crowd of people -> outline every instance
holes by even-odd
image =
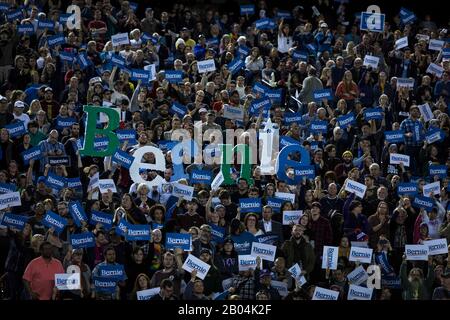
[[[355,283],[349,278],[353,271],[379,265],[381,280],[369,300],[450,300],[450,267],[447,253],[429,254],[426,260],[411,260],[404,247],[411,245],[427,247],[431,240],[450,240],[449,180],[450,150],[449,24],[437,23],[429,12],[412,12],[398,5],[398,15],[387,16],[379,31],[360,27],[363,16],[344,1],[319,0],[291,7],[263,0],[243,6],[176,4],[169,10],[121,0],[28,1],[3,2],[0,7],[0,290],[2,300],[140,300],[145,292],[152,292],[151,300],[312,300],[318,288],[337,291],[339,300],[347,300]],[[174,160],[172,134],[182,128],[193,135],[194,129],[208,130],[263,129],[270,124],[279,130],[281,149],[289,145],[300,146],[309,155],[310,164],[293,152],[289,158],[314,169],[313,175],[284,180],[282,175],[262,173],[258,163],[251,166],[250,177],[243,177],[243,164],[231,163],[230,183],[224,183],[213,189],[211,180],[222,172],[221,163],[181,164],[181,170]],[[136,155],[139,149],[150,145],[162,151],[166,165],[162,170],[137,168],[141,182],[134,181],[132,168],[111,155],[83,154],[83,139],[91,131],[104,129],[112,122],[107,112],[99,114],[94,128],[87,125],[86,105],[105,110],[116,109],[119,119],[117,135],[128,133],[117,149],[123,157]],[[55,275],[79,273],[78,287],[65,290],[55,282]],[[205,156],[222,158],[216,141],[209,135],[200,147]],[[254,243],[276,246],[275,258],[254,257],[252,250]],[[349,257],[353,247],[373,249],[372,261],[361,263]],[[324,260],[327,247],[338,248],[337,266],[333,267]],[[188,248],[174,246],[167,238],[190,235]],[[241,201],[258,198],[262,205],[253,211],[242,209]],[[184,197],[174,192],[174,186],[194,187],[193,197]],[[97,135],[93,149],[102,151],[112,142]],[[192,182],[192,172],[209,173],[211,181]],[[150,166],[158,160],[154,153],[145,153],[139,161]],[[285,212],[300,211],[297,221],[283,224]],[[148,231],[148,239],[134,239],[127,230]],[[186,268],[196,259],[209,266],[205,276],[202,268]],[[353,181],[364,187],[362,195],[348,187]],[[251,268],[244,268],[241,256],[256,260]],[[68,5],[76,5],[80,10],[73,15],[66,12]],[[112,181],[108,188],[101,188],[98,181]],[[75,240],[89,234],[84,244]],[[212,61],[205,72],[203,61]],[[157,184],[148,184],[158,176]]]

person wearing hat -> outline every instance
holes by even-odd
[[[259,276],[259,282],[257,282],[256,290],[257,292],[261,291],[265,291],[269,294],[270,300],[281,300],[281,297],[277,289],[275,288],[271,285],[272,277],[271,271],[267,269],[263,269],[265,270],[262,270]]]
[[[218,269],[220,273],[221,279],[222,281],[231,277],[239,273],[238,263],[238,254],[234,248],[234,243],[233,239],[228,235],[224,240],[222,247],[219,251],[214,258],[214,264]]]
[[[192,254],[197,257],[200,257],[202,250],[205,249],[209,250],[213,255],[215,254],[215,250],[216,244],[215,242],[211,240],[212,227],[210,225],[206,224],[202,224],[200,227],[200,233],[198,239],[192,241],[192,244],[193,250]]]
[[[196,45],[194,46],[193,51],[193,52],[195,56],[198,61],[204,60],[206,52],[206,47],[207,47],[206,43],[206,39],[205,35],[201,34],[199,35],[198,36],[198,40]]]
[[[184,40],[186,46],[193,48],[195,47],[196,43],[191,37],[191,32],[187,27],[183,27],[180,31],[180,38]]]
[[[317,47],[319,52],[321,53],[325,51],[332,52],[331,44],[334,42],[334,37],[326,22],[322,21],[319,26],[320,28],[316,34],[314,38]]]
[[[221,282],[220,273],[216,266],[214,265],[213,261],[213,257],[214,257],[213,253],[210,249],[206,248],[201,248],[199,259],[210,266],[207,274],[203,281],[204,283],[204,293],[208,296],[215,292],[220,292],[222,288]]]
[[[354,200],[356,194],[351,193],[348,197],[344,203],[343,209],[344,221],[344,235],[348,237],[349,241],[358,241],[358,236],[367,235],[369,234],[369,229],[370,227],[367,218],[367,216],[362,213],[363,209],[363,206],[361,202],[357,200]]]
[[[30,121],[30,117],[25,113],[24,112],[25,105],[23,101],[17,100],[14,104],[13,113],[14,119],[18,121],[20,121],[24,123],[25,128],[27,128],[28,124]]]
[[[202,131],[204,134],[206,130],[218,130],[221,132],[222,130],[220,125],[216,123],[215,124],[216,115],[215,111],[211,110],[209,110],[208,112],[207,110],[207,115],[206,122],[202,124]]]
[[[71,273],[75,269],[80,269],[80,280],[81,290],[70,290],[70,297],[74,299],[80,299],[89,297],[91,292],[90,281],[92,272],[88,265],[82,261],[83,259],[84,251],[81,247],[76,249],[68,250],[66,255],[63,261],[63,266],[67,273]],[[61,291],[58,293],[62,294],[65,292]]]
[[[423,123],[419,119],[421,114],[419,109],[417,105],[411,105],[409,112],[409,117],[401,122],[400,126],[400,130],[403,130],[405,133],[405,146],[403,154],[410,156],[410,169],[413,175],[420,175],[419,169],[417,164],[421,163],[419,155],[421,153],[421,149],[423,142],[423,138],[425,134],[425,129]]]

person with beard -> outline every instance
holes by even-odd
[[[52,297],[54,285],[55,274],[65,273],[62,263],[58,260],[52,257],[53,249],[53,245],[49,242],[46,241],[41,244],[40,248],[41,256],[32,260],[27,266],[23,278],[26,291],[32,300],[50,300]]]
[[[171,118],[169,112],[169,102],[165,99],[162,101],[155,100],[155,106],[158,110],[158,116],[151,121],[150,128],[152,130],[159,124],[163,125],[163,130],[166,131],[170,128],[170,124]]]
[[[431,291],[435,276],[434,272],[433,263],[433,257],[429,255],[428,262],[428,270],[426,278],[424,278],[423,270],[419,268],[415,267],[411,269],[408,277],[407,272],[407,267],[406,254],[403,257],[403,262],[400,268],[400,273],[401,287],[403,288],[402,297],[405,300],[429,300],[431,295]]]
[[[203,249],[206,249],[211,251],[212,255],[215,255],[215,251],[216,245],[214,241],[211,241],[211,237],[212,229],[210,225],[204,224],[200,226],[200,233],[199,238],[193,241],[192,242],[192,247],[193,249],[192,254],[197,257],[200,257],[201,253]]]
[[[231,201],[234,203],[238,203],[240,198],[248,198],[248,192],[249,186],[247,180],[244,178],[239,178],[237,181],[238,190],[231,195]]]
[[[214,264],[218,269],[220,273],[221,280],[225,280],[239,273],[238,263],[238,255],[234,247],[234,242],[231,237],[227,237],[224,241],[222,249],[216,254],[214,260]]]
[[[305,230],[305,227],[299,224],[297,224],[292,227],[291,238],[283,243],[281,250],[286,261],[286,266],[289,268],[295,264],[298,263],[301,268],[303,275],[307,275],[311,273],[314,267],[316,258],[315,255],[314,250],[310,243],[306,241],[303,235]]]
[[[334,170],[337,176],[339,185],[340,184],[341,186],[347,177],[350,170],[354,168],[353,161],[353,156],[352,152],[347,150],[342,155],[342,160],[343,162],[337,165]]]
[[[70,167],[66,167],[70,177],[74,177],[78,176],[78,157],[77,153],[78,149],[76,140],[80,137],[79,131],[80,133],[80,127],[79,123],[75,123],[71,125],[70,136],[67,136],[62,139],[62,143],[64,144],[65,153],[70,157]]]

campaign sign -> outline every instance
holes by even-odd
[[[261,109],[265,110],[264,111],[268,110],[266,111],[270,110],[272,104],[269,98],[264,97],[266,98],[262,98],[254,100],[253,100],[250,107],[249,112],[251,116],[256,115],[258,115]]]
[[[70,166],[70,157],[68,156],[48,156],[48,163],[52,166],[57,166],[61,165],[66,166]],[[64,177],[64,181],[66,180]]]
[[[348,291],[347,300],[372,300],[373,288],[368,288],[355,285],[351,284]]]
[[[56,190],[60,190],[64,188],[65,186],[65,178],[63,177],[58,176],[52,173],[48,173],[45,183],[47,186]]]
[[[244,115],[244,111],[242,108],[238,107],[234,107],[227,104],[226,103],[223,107],[223,117],[226,118],[234,120],[243,120]]]
[[[291,202],[293,205],[295,201],[295,194],[289,193],[279,192],[275,192],[275,197]]]
[[[260,96],[264,96],[264,95],[269,89],[269,88],[258,82],[256,82],[253,87],[252,90],[254,92],[260,95]]]
[[[11,22],[17,19],[20,20],[23,18],[23,14],[21,10],[20,9],[18,10],[10,11],[6,14],[7,18],[7,20]]]
[[[59,234],[63,231],[64,227],[68,224],[66,219],[51,211],[47,211],[46,214],[43,219],[42,222],[43,225],[49,228],[54,228],[55,232]]]
[[[126,238],[128,233],[128,228],[130,224],[124,219],[120,219],[120,220],[117,226],[116,231],[117,234]]]
[[[248,212],[260,213],[262,208],[261,203],[261,199],[259,198],[240,198],[239,201],[240,212],[243,213],[250,213]]]
[[[101,223],[107,230],[111,229],[113,221],[113,217],[111,214],[105,213],[98,211],[92,211],[91,214],[90,224],[95,226],[97,223]]]
[[[298,263],[297,263],[290,268],[288,270],[291,274],[291,275],[294,279],[298,279],[302,276],[301,271],[302,271]]]
[[[275,288],[278,292],[281,297],[286,297],[288,294],[288,285],[287,283],[282,281],[278,281],[272,280],[271,283],[271,287]]]
[[[400,10],[400,17],[403,24],[408,24],[414,22],[416,19],[416,17],[414,13],[413,12],[406,9],[402,7]]]
[[[112,279],[100,277],[93,276],[93,282],[95,289],[95,291],[105,293],[113,294],[116,290],[117,282]]]
[[[338,259],[338,247],[328,246],[324,246],[323,248],[322,263],[322,269],[326,269],[335,270],[337,269]]]
[[[59,57],[61,61],[66,61],[70,64],[74,62],[73,61],[75,58],[75,54],[68,52],[63,51],[59,53]]]
[[[361,198],[365,198],[364,197],[367,187],[366,185],[360,183],[349,179],[345,185],[345,190],[352,193],[355,193],[355,195]]]
[[[442,67],[434,63],[430,63],[426,71],[426,73],[434,74],[435,75],[439,78],[441,78],[444,70]]]
[[[280,103],[281,102],[282,90],[283,89],[270,89],[265,92],[264,96],[269,98],[272,102],[276,103]]]
[[[299,51],[295,50],[292,54],[292,59],[293,57],[294,61],[308,61],[308,53],[304,51]]]
[[[117,281],[122,281],[126,279],[126,275],[125,273],[124,266],[120,264],[116,263],[114,264],[103,264],[98,266],[98,275],[101,277],[105,279]]]
[[[126,62],[124,58],[119,55],[115,54],[114,53],[111,57],[111,61],[112,65],[117,66],[121,68],[125,67],[126,66]]]
[[[74,177],[76,178],[66,178],[66,182],[67,188],[82,190],[82,185],[81,181],[79,177]]]
[[[350,126],[355,124],[356,120],[353,112],[350,113],[345,115],[343,115],[338,117],[337,120],[338,123],[341,128],[344,129],[348,128]]]
[[[77,290],[81,289],[81,274],[77,272],[73,273],[71,273],[55,274],[55,287],[59,290]]]
[[[24,123],[25,122],[19,121],[16,122],[12,123],[5,126],[5,127],[9,133],[10,137],[12,138],[16,138],[21,136],[26,133],[26,130]]]
[[[109,189],[110,190],[114,193],[117,193],[116,185],[115,184],[113,180],[114,179],[99,179],[98,184],[100,193],[108,193]]]
[[[314,94],[314,99],[316,102],[320,102],[324,99],[329,100],[327,101],[332,100],[333,97],[331,89],[321,89],[323,90],[318,90],[314,91],[313,96]]]
[[[428,103],[424,103],[426,104],[420,105],[418,107],[420,112],[425,122],[427,122],[432,119],[434,118],[433,114],[430,107]]]
[[[36,31],[34,31],[34,27],[33,25],[29,23],[24,23],[26,24],[17,25],[17,32],[20,34],[32,34]]]
[[[239,71],[243,68],[245,67],[245,62],[241,59],[238,57],[237,57],[228,64],[228,69],[233,75]]]
[[[352,246],[350,251],[349,260],[350,261],[358,261],[362,263],[370,263],[372,258],[373,249],[360,247],[354,247]]]
[[[308,179],[314,179],[316,175],[315,174],[315,167],[312,165],[301,165],[294,169],[295,175],[296,175],[307,178]]]
[[[168,250],[173,250],[177,248],[180,248],[184,250],[182,251],[191,251],[191,246],[192,238],[191,234],[173,233],[167,233],[166,236],[165,248]]]
[[[117,46],[129,44],[130,43],[128,35],[128,33],[120,33],[111,36],[112,45],[115,47]]]
[[[65,44],[66,42],[65,38],[63,34],[57,34],[59,35],[50,36],[47,38],[47,42],[49,47],[53,47],[59,45]]]
[[[21,155],[26,165],[28,164],[30,160],[35,159],[37,159],[41,157],[41,151],[39,146],[35,146],[37,147],[34,147],[22,152]]]
[[[407,88],[411,90],[414,89],[415,80],[410,78],[398,78],[397,81],[397,86],[396,84],[397,89],[402,88]]]
[[[406,259],[410,261],[426,261],[428,260],[429,250],[428,246],[424,245],[405,245],[405,249]]]
[[[238,54],[244,57],[248,56],[251,50],[251,49],[246,46],[238,46],[237,50]]]
[[[418,192],[418,190],[417,183],[416,183],[410,182],[412,183],[399,183],[397,187],[397,191],[398,195],[408,195],[413,196],[417,194]]]
[[[368,108],[364,110],[364,117],[366,121],[373,120],[382,120],[383,118],[383,112],[382,108]]]
[[[148,83],[150,80],[150,74],[147,70],[135,69],[131,69],[131,77],[130,77],[132,81],[137,81],[141,80],[143,84],[144,83]]]
[[[256,257],[251,255],[239,255],[238,257],[238,261],[239,271],[246,271],[250,269],[255,269],[257,265]]]
[[[69,203],[69,211],[73,218],[76,225],[80,227],[82,221],[88,221],[86,214],[80,202],[78,201],[73,201]]]
[[[429,45],[428,49],[430,50],[437,51],[441,51],[441,50],[445,44],[445,41],[436,39],[431,39],[429,43]]]
[[[8,3],[1,2],[0,5],[0,11],[7,11],[10,7],[11,5]]]
[[[283,218],[282,222],[284,226],[285,225],[298,224],[301,217],[302,217],[303,213],[303,211],[301,210],[295,210],[293,211],[284,211],[283,214]]]
[[[403,163],[404,166],[409,167],[410,165],[410,156],[402,154],[392,153],[390,155],[390,164],[398,164]]]
[[[172,195],[177,197],[182,198],[189,201],[193,199],[192,198],[194,193],[194,187],[187,186],[179,183],[172,183],[173,189]]]
[[[28,220],[28,217],[9,213],[5,213],[1,222],[1,225],[17,229],[21,231],[23,230]]]
[[[190,253],[182,267],[183,269],[184,270],[190,273],[195,269],[196,271],[197,269],[197,277],[198,277],[203,280],[206,276],[211,266],[191,254]]]
[[[424,245],[428,247],[428,255],[431,256],[443,254],[445,255],[448,254],[448,245],[447,240],[446,238],[442,238],[440,239],[439,239],[424,241]]]
[[[339,292],[337,291],[327,289],[317,286],[316,285],[313,295],[312,300],[328,300],[330,301],[337,300],[339,296]]]
[[[196,183],[203,184],[211,184],[212,178],[212,172],[209,170],[192,170],[190,176],[190,183],[192,184]]]
[[[74,249],[83,248],[94,247],[95,245],[95,237],[93,233],[91,232],[86,232],[78,234],[73,234],[70,236],[71,244]]]
[[[10,192],[12,193],[1,194],[0,197],[0,210],[10,207],[21,206],[21,197],[19,192]]]
[[[435,142],[443,140],[445,136],[445,134],[442,130],[435,128],[431,128],[426,132],[425,137],[425,139],[429,145]]]
[[[292,123],[296,123],[300,124],[302,120],[302,115],[299,111],[298,113],[286,112],[284,115],[283,121],[285,125],[289,125]]]
[[[364,58],[364,60],[363,65],[366,66],[371,67],[375,69],[378,67],[379,62],[380,58],[375,56],[367,55]]]
[[[276,198],[277,197],[268,197],[267,200],[267,205],[271,207],[274,213],[279,213],[283,202],[285,202],[284,200]]]
[[[406,36],[404,37],[403,37],[395,41],[395,49],[398,50],[402,49],[403,48],[408,46],[408,37]]]
[[[173,102],[171,107],[170,110],[172,113],[176,114],[181,118],[185,116],[188,111],[187,107],[177,102]]]
[[[241,5],[240,8],[240,15],[251,15],[255,14],[255,6],[251,4],[249,5]]]
[[[165,73],[165,79],[170,83],[177,84],[181,82],[182,82],[182,80],[183,72],[178,70],[166,70]]]
[[[255,28],[259,30],[271,30],[271,19],[267,18],[263,18],[256,21],[255,22]]]
[[[112,157],[112,161],[118,164],[119,164],[127,169],[129,169],[134,160],[134,157],[126,152],[121,150],[122,149],[117,149],[114,153]]]
[[[216,242],[217,243],[223,243],[226,231],[225,228],[219,226],[211,223],[209,224],[211,227],[211,233],[212,241]]]
[[[328,124],[327,121],[321,120],[314,120],[316,121],[312,121],[310,125],[310,129],[311,133],[316,134],[320,133],[325,134],[327,133]]]
[[[439,178],[443,178],[442,179],[447,177],[448,167],[445,165],[430,165],[429,168],[429,175],[430,177],[439,176]]]
[[[385,140],[389,143],[404,143],[405,138],[404,134],[406,133],[402,130],[396,130],[394,131],[385,131]]]
[[[127,232],[126,239],[128,241],[150,241],[151,236],[150,233],[150,226],[146,224],[147,225],[137,225],[129,224],[127,228]]]
[[[252,245],[251,251],[251,255],[252,255],[256,257],[260,256],[262,260],[270,261],[272,262],[275,260],[275,256],[277,247],[272,245],[257,242],[253,242]]]
[[[429,197],[417,195],[414,199],[413,204],[414,206],[425,209],[428,213],[429,212],[432,210],[434,203],[433,199]]]
[[[281,148],[281,149],[287,146],[294,145],[300,145],[300,143],[299,141],[287,136],[280,136],[279,140],[279,144]]]
[[[442,52],[443,61],[449,60],[450,58],[450,48],[444,48],[443,47]]]
[[[38,20],[38,23],[37,28],[41,30],[46,29],[54,29],[55,27],[55,23],[53,21],[49,20]]]
[[[385,15],[380,13],[365,12],[361,12],[360,23],[360,30],[370,31],[375,32],[380,32],[380,33],[384,31],[385,19]]]
[[[15,192],[17,188],[15,184],[1,183],[0,184],[0,194],[9,193]]]
[[[157,288],[153,288],[145,290],[138,291],[136,292],[137,298],[138,301],[142,301],[149,300],[154,296],[159,294],[160,292],[160,287],[155,287]]]
[[[430,183],[423,186],[423,195],[426,196],[439,195],[440,193],[440,181],[435,181],[437,182]]]
[[[368,277],[368,275],[366,271],[363,266],[360,265],[359,267],[354,269],[352,272],[347,275],[347,278],[350,284],[357,285],[359,285],[367,281]]]
[[[207,59],[209,60],[199,61],[197,63],[198,71],[201,75],[201,73],[216,71],[216,67],[214,59]]]
[[[75,118],[70,117],[66,117],[62,118],[63,117],[57,117],[56,120],[56,128],[61,130],[62,129],[71,127],[73,124],[77,122]]]
[[[382,287],[384,287],[392,289],[401,289],[401,282],[400,277],[394,276],[389,276],[386,275],[382,276],[382,282],[381,280]]]

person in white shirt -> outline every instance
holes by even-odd
[[[287,53],[289,49],[293,46],[293,39],[291,35],[290,34],[290,28],[288,24],[284,24],[284,20],[282,18],[280,21],[278,33],[278,44],[277,48],[280,53]]]
[[[14,119],[20,120],[20,121],[24,122],[24,125],[26,129],[30,120],[29,116],[25,113],[23,113],[25,106],[24,102],[23,102],[19,100],[15,102],[13,111]]]

